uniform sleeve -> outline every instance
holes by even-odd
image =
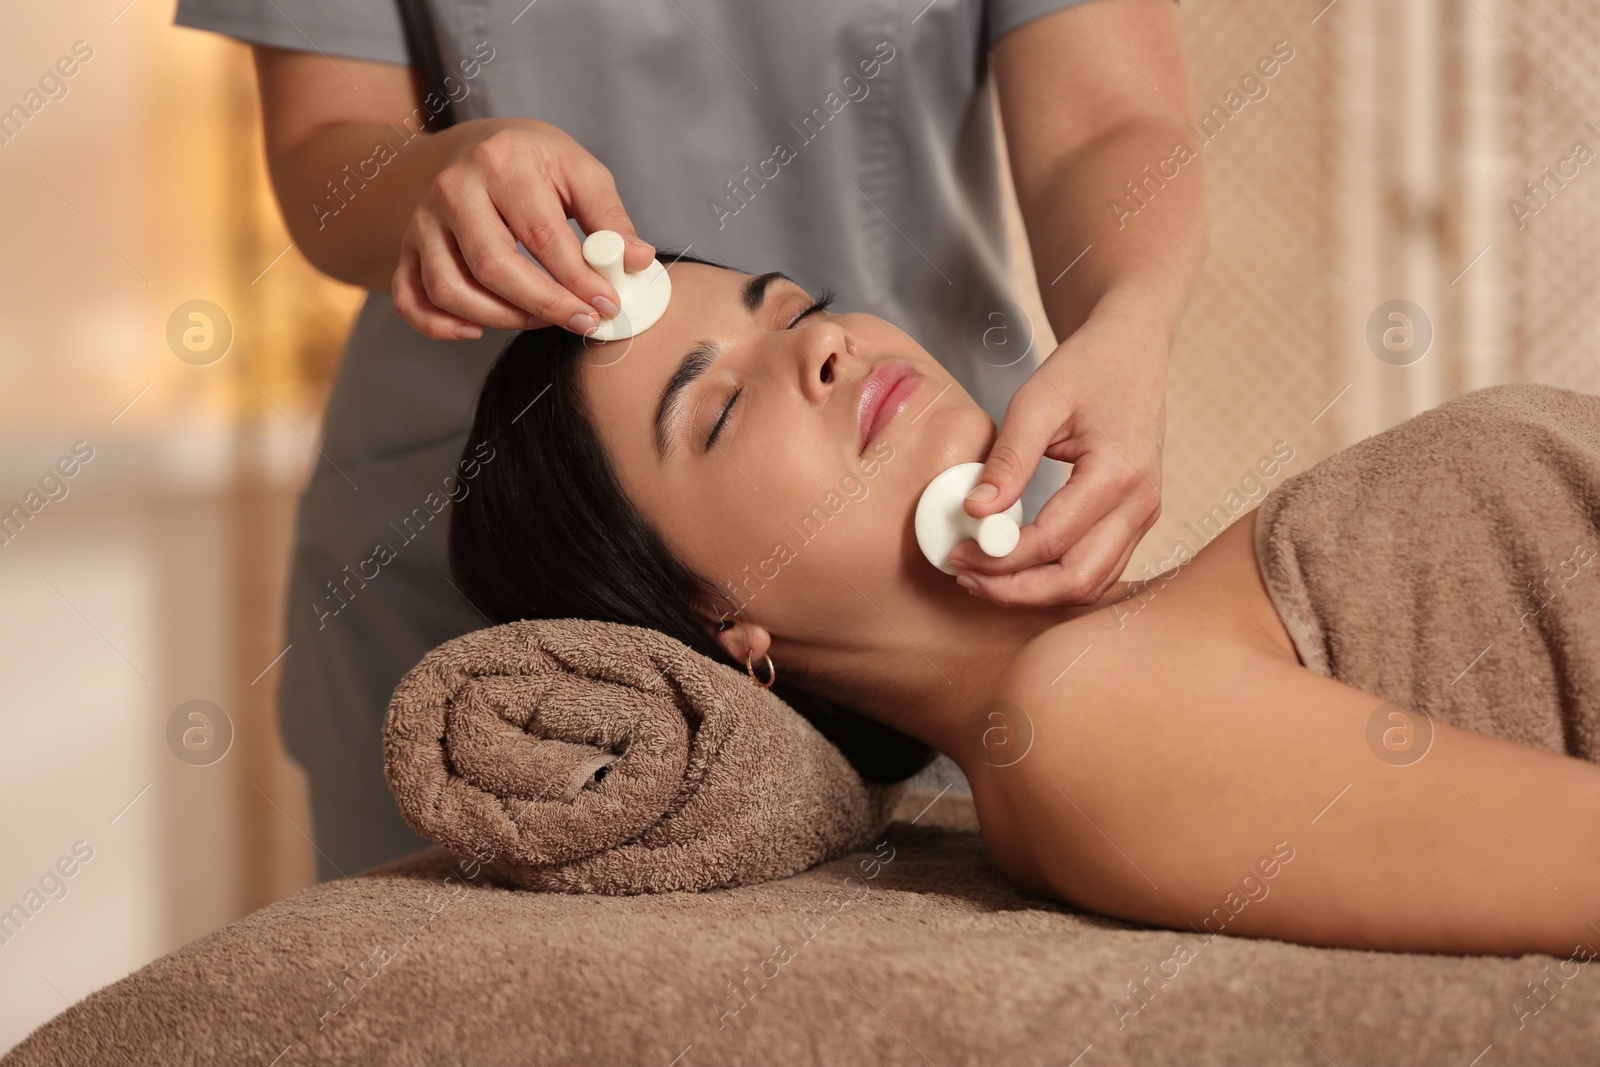
[[[985,19],[986,45],[991,48],[1003,34],[1029,21],[1063,8],[1081,5],[1089,0],[988,0],[985,6]]]
[[[248,43],[367,60],[405,64],[410,63],[395,0],[179,0],[174,21],[177,25],[221,33]]]

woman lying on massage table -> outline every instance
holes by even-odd
[[[868,313],[834,314],[787,277],[747,275],[684,257],[671,266],[673,299],[659,323],[633,339],[598,343],[555,328],[521,333],[487,377],[467,450],[487,439],[496,451],[452,516],[451,563],[463,592],[491,619],[582,617],[652,627],[766,682],[835,741],[867,778],[900,780],[944,751],[969,778],[982,832],[1002,872],[1032,893],[1126,920],[1187,930],[1242,874],[1292,872],[1229,922],[1227,932],[1320,945],[1477,954],[1570,953],[1600,925],[1600,766],[1438,722],[1427,757],[1400,771],[1368,748],[1368,720],[1382,699],[1305,668],[1265,592],[1253,549],[1253,510],[1210,543],[1128,621],[1128,582],[1087,608],[1021,609],[975,597],[923,558],[910,521],[922,489],[946,467],[984,459],[997,432],[992,420],[925,350],[899,329]],[[886,424],[859,425],[858,402],[869,374],[900,367],[917,385]],[[996,708],[1032,740],[1022,758],[995,759]],[[1285,827],[1327,809],[1308,848],[1283,841]],[[1531,861],[1512,863],[1507,839]]]

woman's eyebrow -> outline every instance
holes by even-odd
[[[766,292],[771,283],[776,280],[784,280],[798,286],[792,278],[780,271],[773,271],[753,278],[744,285],[742,291],[742,300],[745,310],[754,315],[763,304]]]
[[[655,417],[655,436],[659,462],[664,460],[669,450],[668,430],[678,419],[684,392],[710,368],[720,351],[720,347],[710,341],[702,340],[680,363],[662,390]]]
[[[664,461],[669,450],[668,431],[679,417],[683,393],[709,369],[721,351],[721,346],[709,340],[700,340],[682,360],[662,389],[654,419],[655,437],[659,461]],[[747,312],[754,316],[764,304],[767,291],[773,281],[783,280],[799,286],[792,278],[780,271],[773,271],[750,279],[741,289],[741,302]]]

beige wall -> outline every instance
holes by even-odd
[[[1267,5],[1234,1],[1183,4],[1180,14],[1199,109],[1222,105],[1257,59],[1285,40],[1295,54],[1204,148],[1211,217],[1209,252],[1171,363],[1162,517],[1135,554],[1129,578],[1169,557],[1178,541],[1199,547],[1189,523],[1212,509],[1277,441],[1294,447],[1291,475],[1341,447],[1469,390],[1504,381],[1533,380],[1600,393],[1600,305],[1593,298],[1600,272],[1600,159],[1584,167],[1519,228],[1507,204],[1546,163],[1555,166],[1581,140],[1600,154],[1600,134],[1585,127],[1584,103],[1600,96],[1600,69],[1589,60],[1600,38],[1600,10],[1545,2],[1518,5],[1490,0],[1346,0],[1325,4]],[[1416,363],[1398,366],[1378,360],[1366,341],[1366,322],[1377,306],[1398,297],[1420,305],[1433,325],[1433,347]],[[1012,211],[1013,254],[1023,279],[1031,275],[1020,221]],[[1043,342],[1050,332],[1036,297],[1028,306]]]
[[[83,994],[311,879],[303,782],[282,753],[270,715],[275,674],[258,675],[281,649],[277,632],[293,493],[306,474],[322,395],[356,292],[323,281],[292,250],[251,284],[287,243],[260,166],[252,74],[245,48],[171,26],[172,4],[35,5],[10,12],[0,46],[0,108],[18,102],[77,42],[78,70],[0,151],[0,212],[7,249],[0,266],[0,508],[24,501],[44,473],[81,440],[94,455],[0,552],[0,728],[0,805],[8,814],[0,858],[0,910],[22,901],[77,841],[93,855],[0,951],[0,1048]],[[167,347],[166,322],[176,306],[199,297],[222,305],[236,329],[232,350],[208,367],[181,362]],[[200,697],[221,707],[235,730],[231,749],[209,767],[181,763],[167,746],[166,721],[179,704]]]

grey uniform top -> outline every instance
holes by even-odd
[[[564,129],[606,166],[640,235],[660,248],[682,248],[751,273],[781,269],[811,291],[834,288],[839,311],[868,311],[894,323],[928,349],[997,420],[1029,369],[1030,326],[1012,300],[986,67],[989,44],[1018,25],[1079,0],[444,0],[430,5],[459,121],[518,114]],[[449,583],[444,563],[446,477],[457,469],[479,383],[509,335],[492,331],[477,342],[430,342],[398,319],[385,292],[370,295],[350,336],[327,411],[321,460],[300,503],[280,701],[285,741],[310,776],[321,875],[348,874],[422,846],[401,820],[382,778],[380,728],[388,697],[403,672],[435,644],[485,623]],[[179,0],[176,22],[279,48],[397,63],[409,61],[394,0]],[[340,203],[383,179],[381,153],[332,175],[329,195],[317,204],[284,204],[336,228]],[[1045,462],[1023,501],[1029,519],[1060,480],[1059,465]],[[407,114],[398,114],[390,149],[404,153]]]

